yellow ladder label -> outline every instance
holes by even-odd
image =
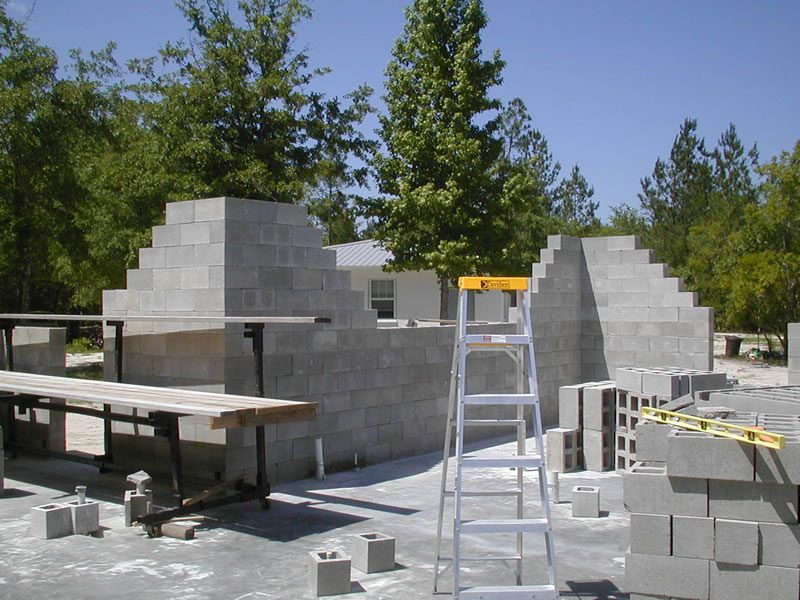
[[[743,442],[775,449],[783,449],[785,445],[785,436],[781,434],[765,431],[761,428],[737,425],[718,420],[706,419],[686,414],[673,412],[651,407],[641,407],[641,415],[643,419],[696,431],[702,432]]]
[[[458,281],[459,289],[464,290],[528,290],[528,280],[524,277],[476,277],[460,277]]]

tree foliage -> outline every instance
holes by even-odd
[[[375,220],[375,233],[394,257],[389,269],[434,270],[439,280],[441,292],[440,315],[447,315],[447,287],[450,280],[464,274],[484,272],[492,267],[492,257],[497,255],[499,242],[491,230],[498,210],[497,180],[493,177],[493,167],[502,149],[494,131],[494,119],[482,125],[479,120],[500,107],[499,101],[488,96],[490,88],[500,83],[503,63],[497,51],[490,60],[482,60],[480,33],[487,20],[480,0],[416,0],[406,11],[406,23],[402,36],[396,41],[386,73],[386,114],[380,117],[380,133],[387,150],[377,155],[374,162],[380,191],[389,197],[368,203],[367,214]]]

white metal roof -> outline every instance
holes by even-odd
[[[376,266],[381,267],[394,257],[392,253],[380,246],[376,240],[364,240],[356,242],[327,246],[328,249],[332,249],[336,251],[336,259],[337,267],[365,267]]]

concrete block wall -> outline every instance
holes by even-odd
[[[800,445],[795,442],[778,451],[695,432],[674,429],[669,435],[667,462],[637,463],[624,473],[624,504],[631,513],[631,546],[626,558],[626,591],[644,596],[718,600],[749,597],[797,598],[800,593],[800,525],[798,521],[798,483],[796,467],[800,458]],[[768,430],[794,437],[800,433],[800,417],[793,416],[732,412],[724,420],[739,424],[761,426]]]
[[[637,236],[582,238],[548,236],[548,246],[541,251],[541,262],[532,266],[532,310],[540,391],[543,401],[545,423],[555,423],[554,411],[559,387],[577,382],[610,379],[617,368],[633,365],[644,367],[667,365],[699,370],[710,370],[712,366],[713,309],[698,306],[696,293],[684,291],[682,280],[668,276],[668,265],[653,262],[652,250],[642,249]]]
[[[62,327],[48,327],[18,326],[14,328],[12,341],[14,357],[14,370],[24,372],[45,375],[66,376],[66,329]],[[65,413],[36,410],[21,413],[19,409],[14,408],[17,420],[15,432],[19,440],[24,440],[26,444],[63,452],[66,446]],[[0,425],[7,425],[4,414]],[[0,345],[4,344],[4,338],[0,337]],[[50,402],[64,402],[59,400]]]
[[[630,468],[637,460],[637,427],[641,419],[641,407],[658,408],[676,398],[697,392],[727,388],[727,377],[725,373],[672,367],[624,367],[616,369],[616,384],[617,388],[616,409],[616,468],[620,471]],[[652,431],[656,435],[664,431]]]
[[[788,323],[788,385],[800,385],[800,323]]]
[[[314,474],[314,439],[322,436],[326,468],[352,468],[356,453],[362,465],[441,449],[445,433],[449,380],[455,327],[377,328],[376,311],[365,310],[362,293],[350,290],[349,272],[336,271],[333,251],[321,249],[321,232],[306,226],[307,216],[305,207],[226,198],[168,204],[166,225],[153,228],[153,247],[141,249],[139,268],[128,272],[128,289],[104,292],[104,314],[110,316],[140,315],[325,316],[333,320],[329,325],[267,325],[264,332],[266,396],[317,402],[317,417],[314,421],[267,426],[267,459],[271,481],[289,481]],[[254,395],[253,350],[240,325],[219,326],[133,323],[126,324],[123,381]],[[255,438],[253,429],[210,430],[206,419],[189,417],[180,421],[187,474],[208,479],[223,479],[255,470]],[[506,356],[479,352],[469,358],[467,386],[469,393],[514,391],[514,363]],[[115,455],[136,459],[131,468],[146,468],[145,460],[157,465],[168,454],[164,440],[151,438],[149,428],[115,424]],[[514,324],[474,326],[474,332],[512,333]],[[497,428],[471,428],[470,440],[497,434]],[[502,409],[481,409],[474,418],[503,415]],[[108,330],[107,352],[113,349],[113,330]]]

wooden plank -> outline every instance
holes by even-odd
[[[225,323],[302,324],[331,323],[331,318],[318,316],[254,316],[250,317],[236,316],[202,316],[180,315],[171,316],[165,315],[81,315],[8,313],[0,315],[0,320],[31,321],[114,321],[149,322],[202,323]]]
[[[312,420],[316,418],[316,403],[297,403],[304,405],[288,410],[265,412],[253,415],[230,415],[225,417],[211,418],[211,429],[219,429],[241,427],[247,427]]]
[[[67,400],[75,400],[129,407],[138,409],[217,418],[222,426],[240,426],[250,418],[275,418],[277,423],[286,420],[307,420],[309,411],[314,412],[316,404],[304,402],[158,387],[102,381],[95,381],[16,372],[0,371],[0,390],[17,393],[24,393]]]

